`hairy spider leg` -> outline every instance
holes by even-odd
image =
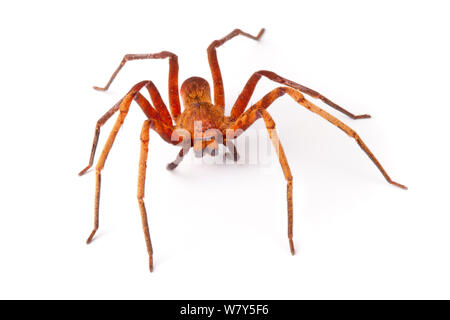
[[[179,94],[178,81],[178,70],[179,72],[178,58],[175,54],[167,51],[163,51],[158,53],[152,54],[126,54],[123,58],[121,62],[110,78],[105,87],[100,87],[94,86],[94,89],[102,91],[106,91],[109,87],[127,61],[137,60],[152,59],[160,59],[169,58],[169,79],[168,83],[169,101],[169,105],[172,117],[175,121],[178,116],[179,116],[181,111]]]
[[[132,101],[140,89],[149,83],[151,81],[142,81],[134,86],[121,101],[119,108],[120,112],[116,121],[106,142],[103,150],[96,165],[96,180],[95,197],[94,220],[94,227],[87,241],[88,245],[91,242],[99,226],[99,205],[101,181],[101,172],[104,167],[105,162],[114,142],[118,132],[123,123],[128,112]],[[167,142],[178,145],[179,141],[173,141],[172,138],[173,127],[166,124],[161,120],[149,118],[149,126],[154,130]],[[147,116],[153,112],[147,109],[146,108],[151,104],[148,102],[139,104]]]
[[[256,37],[243,31],[239,29],[234,30],[226,36],[219,40],[216,40],[211,43],[207,49],[208,59],[212,75],[214,87],[214,104],[224,109],[225,105],[225,96],[223,82],[221,73],[217,57],[216,49],[222,45],[229,40],[239,35],[247,37],[254,40],[259,40],[266,29],[262,28]]]
[[[173,126],[173,121],[171,116],[158,90],[152,81],[151,81],[145,86],[150,96],[152,102],[156,110],[158,115],[163,122],[170,126]],[[140,95],[140,93],[137,94]]]
[[[227,148],[228,149],[228,153],[225,154],[226,157],[231,157],[231,159],[235,162],[237,162],[238,161],[240,157],[237,150],[236,146],[234,144],[231,140],[227,140],[224,144]]]
[[[153,270],[153,250],[149,230],[147,214],[145,205],[144,201],[145,191],[145,187],[146,173],[148,152],[149,138],[149,132],[151,124],[151,120],[145,120],[144,124],[143,124],[140,138],[141,140],[141,145],[139,165],[138,176],[138,182],[137,195],[141,216],[143,230],[145,238],[146,245],[149,257],[149,267],[151,273]]]
[[[92,145],[90,157],[88,165],[81,171],[79,172],[79,176],[81,176],[85,174],[92,166],[94,159],[97,146],[100,133],[100,129],[113,114],[119,110],[120,103],[123,101],[121,100],[118,102],[110,109],[97,121],[95,131],[94,137]]]
[[[266,110],[269,102],[267,99],[264,101],[260,100],[257,104],[246,112],[234,123],[229,128],[241,133],[253,124],[258,118],[263,118],[271,140],[278,156],[281,167],[282,167],[283,173],[287,183],[287,199],[288,221],[288,237],[291,254],[294,255],[295,251],[293,240],[293,198],[292,194],[293,190],[293,178],[285,153],[278,136],[275,123],[270,115]]]
[[[298,90],[310,96],[321,100],[328,105],[342,113],[353,119],[359,119],[370,118],[371,116],[367,114],[359,115],[355,115],[343,108],[338,105],[321,94],[309,88],[282,77],[271,71],[262,70],[256,72],[250,77],[245,86],[243,90],[237,99],[232,109],[230,117],[233,120],[237,119],[244,111],[248,104],[258,82],[261,78],[263,76],[273,81],[290,87]]]
[[[166,168],[171,171],[173,170],[180,164],[184,157],[189,151],[191,147],[190,145],[188,146],[183,146],[183,147],[177,155],[176,159],[172,162],[168,164]]]
[[[152,101],[156,108],[156,111],[145,98],[143,95],[137,92],[134,98],[137,103],[139,104],[146,115],[149,118],[160,120],[167,124],[167,125],[172,126],[172,120],[166,106],[163,101],[156,87],[150,80],[145,86],[148,91]],[[119,107],[122,100],[120,100],[97,121],[89,162],[86,168],[85,168],[78,174],[81,176],[83,175],[92,167],[100,133],[100,129],[113,114],[119,110]]]
[[[260,108],[267,108],[278,98],[282,96],[286,93],[294,99],[298,103],[307,109],[317,114],[342,130],[349,136],[355,139],[355,140],[361,148],[368,156],[377,167],[385,178],[387,182],[404,189],[408,188],[392,180],[380,163],[356,132],[338,119],[322,109],[315,105],[311,102],[304,98],[303,94],[296,90],[289,87],[278,87],[270,92],[243,114],[232,124],[231,128],[238,127],[240,123],[245,123],[245,119],[252,110]]]
[[[286,157],[275,130],[275,124],[266,110],[274,101],[286,93],[294,99],[298,103],[310,111],[317,114],[342,130],[349,136],[355,139],[358,144],[361,148],[368,156],[377,167],[389,183],[403,189],[407,189],[407,187],[392,180],[380,163],[355,131],[346,125],[335,117],[323,110],[304,98],[303,94],[296,90],[289,87],[280,87],[271,91],[255,104],[242,114],[230,125],[229,129],[239,133],[236,137],[250,126],[261,117],[264,119],[272,141],[277,151],[280,163],[287,182],[288,222],[288,235],[291,251],[294,252],[292,243],[293,227],[292,192],[292,176],[287,161]],[[271,133],[270,129],[273,129]]]
[[[181,162],[189,151],[191,147],[192,146],[186,146],[181,149],[177,155],[176,159],[172,162],[167,165],[167,170],[171,171],[175,169]],[[228,151],[225,155],[226,157],[230,157],[234,162],[237,162],[240,158],[237,150],[233,142],[231,141],[227,141],[227,142],[223,144],[227,147]],[[211,150],[215,150],[212,147]],[[214,153],[210,155],[215,155]]]

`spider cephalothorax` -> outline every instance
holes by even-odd
[[[217,152],[218,144],[223,143],[230,149],[235,161],[239,158],[231,140],[235,139],[258,119],[262,118],[268,131],[271,140],[275,147],[287,184],[288,237],[291,253],[294,254],[293,231],[293,202],[292,198],[293,178],[283,149],[275,129],[275,123],[266,109],[277,99],[286,94],[292,98],[300,105],[332,123],[353,138],[378,168],[388,182],[405,190],[406,187],[392,180],[376,158],[355,131],[333,116],[306,99],[302,93],[318,99],[353,119],[371,118],[369,115],[354,115],[314,90],[284,78],[270,71],[258,71],[251,76],[233,106],[229,116],[225,116],[224,110],[225,104],[223,83],[215,49],[239,34],[258,41],[265,29],[262,29],[256,37],[237,29],[221,39],[213,41],[207,50],[214,85],[214,102],[211,101],[211,90],[207,81],[199,77],[192,77],[184,81],[180,89],[178,87],[178,59],[176,55],[167,51],[154,54],[130,54],[126,55],[104,88],[93,87],[98,90],[107,90],[119,71],[128,60],[169,58],[169,111],[152,81],[142,81],[137,84],[97,122],[91,154],[88,166],[78,174],[83,175],[92,166],[101,126],[116,112],[120,112],[96,166],[95,212],[94,227],[86,243],[90,243],[99,226],[99,209],[101,174],[104,164],[118,132],[125,119],[132,101],[136,101],[147,117],[143,125],[141,135],[141,148],[138,183],[138,199],[149,258],[150,271],[153,271],[153,254],[144,200],[144,190],[150,127],[168,143],[182,146],[176,160],[168,164],[167,169],[172,170],[176,168],[191,147],[197,156],[202,156],[206,153],[214,156]],[[275,88],[247,109],[251,97],[258,82],[263,76],[284,86]],[[148,91],[153,105],[139,92],[145,87]],[[184,109],[181,113],[180,94],[183,101]]]
[[[188,130],[193,138],[196,123],[202,127],[198,128],[203,132],[213,129],[223,130],[225,126],[224,119],[225,117],[222,109],[211,102],[210,89],[208,82],[204,79],[199,77],[193,77],[186,80],[182,85],[180,91],[184,107],[184,111],[176,120],[176,128]]]

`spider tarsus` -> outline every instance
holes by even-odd
[[[367,114],[363,114],[365,115],[358,115],[353,118],[355,119],[366,119],[371,118],[371,116]]]
[[[239,154],[236,152],[235,154],[229,153],[231,152],[226,152],[225,154],[225,158],[229,160],[234,160],[232,161],[237,162],[239,159]]]
[[[167,170],[171,171],[175,169],[178,165],[176,163],[172,162],[170,163],[168,163],[166,167]]]
[[[262,28],[256,37],[256,40],[259,40],[264,33],[265,32],[265,28]]]
[[[295,255],[295,250],[293,242],[293,239],[291,238],[289,238],[289,243],[290,247],[291,255]]]
[[[213,149],[208,149],[208,153],[213,157],[217,155],[217,149],[215,148]]]
[[[98,229],[94,229],[91,233],[89,237],[86,241],[86,244],[90,244],[91,243],[94,236],[97,230]]]
[[[85,174],[90,168],[90,166],[87,167],[78,173],[79,176],[81,176]]]
[[[151,255],[149,258],[149,268],[150,272],[153,272],[153,258]]]
[[[408,190],[408,187],[406,186],[393,181],[390,181],[391,184],[396,186],[405,190]]]
[[[107,90],[106,86],[105,88],[94,86],[93,85],[93,89],[97,90],[98,91],[106,91]]]

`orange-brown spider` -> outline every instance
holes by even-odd
[[[299,104],[335,125],[355,140],[377,167],[389,183],[404,189],[406,187],[392,180],[376,158],[355,131],[333,116],[306,99],[302,93],[321,100],[328,105],[354,119],[370,118],[370,115],[355,115],[344,109],[317,92],[280,76],[270,71],[257,71],[251,76],[232,108],[230,116],[224,116],[225,100],[223,82],[215,49],[236,36],[241,35],[258,41],[265,30],[261,29],[257,37],[236,29],[222,39],[213,41],[207,49],[208,58],[214,84],[214,105],[211,100],[210,86],[204,78],[192,77],[184,81],[180,91],[185,109],[181,113],[178,83],[178,56],[166,50],[155,54],[126,54],[104,88],[93,87],[98,90],[106,91],[127,61],[142,59],[169,59],[169,101],[170,113],[152,81],[143,81],[133,86],[127,94],[98,120],[88,166],[78,174],[83,175],[92,166],[101,126],[117,111],[121,111],[106,142],[96,167],[95,212],[94,228],[86,243],[90,243],[99,226],[99,206],[101,175],[106,159],[118,132],[125,119],[133,100],[137,102],[148,119],[143,124],[141,135],[141,147],[138,180],[138,199],[149,258],[150,271],[153,271],[153,253],[144,201],[144,191],[150,127],[154,130],[167,142],[174,145],[180,144],[184,138],[177,135],[175,131],[182,129],[190,135],[189,145],[184,144],[175,161],[168,165],[166,169],[173,170],[179,164],[188,150],[193,147],[197,156],[203,156],[204,151],[214,156],[219,145],[214,137],[206,137],[201,135],[215,128],[224,138],[221,143],[229,142],[252,125],[259,118],[263,119],[278,156],[287,184],[288,236],[291,254],[295,253],[293,241],[293,203],[292,198],[293,178],[284,152],[275,129],[275,123],[266,109],[278,98],[287,94]],[[246,110],[247,105],[261,76],[284,85],[272,90],[256,103]],[[148,90],[153,105],[139,92],[144,87]],[[226,134],[229,130],[236,133],[233,137]],[[234,149],[234,160],[238,158]],[[201,138],[197,138],[199,133]]]

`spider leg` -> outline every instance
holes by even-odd
[[[236,132],[236,137],[248,128],[257,120],[262,117],[269,132],[269,135],[276,149],[283,171],[287,184],[288,221],[288,235],[291,253],[294,253],[293,239],[293,223],[292,184],[293,180],[286,157],[275,130],[275,123],[266,110],[275,100],[286,93],[302,106],[330,122],[345,132],[346,134],[355,139],[358,144],[369,157],[381,172],[385,178],[389,183],[404,189],[408,188],[392,180],[376,158],[356,132],[335,117],[323,110],[304,98],[300,92],[288,87],[279,87],[270,92],[245,112],[240,115],[227,129]]]
[[[219,142],[215,139],[213,139],[210,143],[209,142],[205,148],[204,147],[203,153],[206,153],[213,157],[217,156],[219,152]]]
[[[217,155],[218,155],[219,149],[219,144],[223,144],[228,150],[224,155],[225,158],[231,159],[237,162],[240,158],[236,148],[234,144],[231,139],[227,139],[227,138],[223,136],[221,132],[217,132],[215,138],[204,147],[201,151],[201,155],[208,154],[213,157]],[[195,151],[195,146],[194,149]]]
[[[309,88],[282,77],[271,71],[262,70],[254,73],[250,78],[246,84],[243,90],[237,99],[232,109],[231,114],[231,119],[234,120],[242,114],[247,106],[252,95],[258,82],[261,78],[263,76],[273,81],[290,87],[298,90],[310,96],[321,100],[328,105],[342,113],[353,119],[359,119],[370,118],[370,115],[366,114],[360,115],[355,115],[341,107],[321,94]]]
[[[295,250],[293,242],[293,199],[292,195],[293,187],[293,178],[285,153],[278,136],[275,123],[270,115],[265,108],[269,105],[265,106],[262,102],[261,104],[256,105],[243,114],[235,123],[231,125],[230,129],[235,130],[235,131],[240,129],[245,130],[255,122],[258,118],[263,118],[264,122],[269,134],[269,136],[275,149],[287,183],[287,198],[288,220],[288,237],[291,254],[295,255]]]
[[[157,119],[162,121],[168,125],[172,127],[172,119],[156,87],[150,80],[145,86],[148,91],[153,102],[156,108],[156,110],[153,108],[143,95],[137,92],[133,99],[139,104],[146,115],[149,118]],[[85,174],[92,166],[94,159],[99,137],[100,133],[100,129],[103,125],[113,114],[119,110],[119,107],[122,100],[120,100],[97,121],[90,157],[88,166],[82,170],[79,174],[81,176]]]
[[[224,155],[225,158],[231,159],[235,162],[237,162],[240,158],[236,148],[233,142],[229,139],[227,140],[222,142],[222,143],[228,150]],[[214,139],[214,140],[209,143],[202,151],[202,154],[208,154],[214,157],[218,154],[219,150],[219,145],[218,141]]]
[[[97,146],[100,133],[100,129],[103,125],[113,114],[119,110],[119,107],[122,100],[120,100],[97,121],[91,152],[89,162],[87,166],[81,171],[79,172],[79,176],[81,176],[85,174],[92,166],[94,159]]]
[[[103,150],[96,165],[96,181],[95,198],[94,221],[94,227],[87,241],[88,245],[90,243],[95,234],[98,229],[99,223],[99,205],[101,181],[101,172],[104,167],[105,162],[114,142],[118,132],[124,121],[129,110],[132,101],[140,89],[149,83],[149,81],[142,81],[134,86],[120,102],[119,107],[120,112],[116,121],[106,142]],[[151,127],[167,142],[177,145],[178,141],[173,141],[172,138],[173,127],[167,125],[163,122],[157,119],[149,119]],[[151,111],[145,109],[146,105],[139,104],[145,113],[150,115]]]
[[[152,54],[126,54],[123,58],[121,62],[110,78],[105,87],[100,87],[94,86],[94,89],[102,91],[106,91],[109,87],[127,61],[149,59],[160,59],[169,58],[169,100],[169,104],[171,112],[173,118],[176,119],[180,113],[180,103],[178,87],[178,72],[179,68],[178,63],[178,59],[177,55],[167,51],[163,51],[158,53]]]
[[[225,100],[223,82],[221,73],[217,57],[216,49],[222,45],[229,40],[239,35],[247,37],[254,40],[259,40],[263,33],[264,33],[264,29],[261,29],[257,36],[252,35],[242,31],[239,29],[235,29],[230,33],[226,36],[219,40],[216,40],[211,43],[207,49],[209,63],[212,75],[214,86],[214,104],[224,109],[225,105]]]
[[[189,146],[183,146],[183,147],[177,155],[176,159],[172,162],[168,164],[166,168],[171,171],[175,169],[180,163],[183,159],[185,155],[189,152],[190,148],[190,144]]]
[[[141,137],[141,147],[139,164],[138,179],[138,188],[137,195],[141,216],[142,223],[145,239],[147,249],[149,257],[149,267],[151,273],[153,270],[153,252],[149,229],[148,222],[147,214],[144,201],[145,191],[146,168],[147,166],[148,149],[149,139],[150,120],[146,120],[142,126]]]
[[[342,130],[349,136],[355,139],[358,144],[361,148],[368,156],[377,167],[387,181],[389,183],[404,189],[408,188],[392,180],[380,163],[356,132],[338,119],[327,112],[323,110],[304,98],[303,94],[296,90],[289,87],[278,87],[270,92],[237,119],[229,128],[234,130],[241,129],[245,130],[248,126],[246,126],[246,119],[249,117],[254,117],[252,111],[262,108],[266,109],[278,98],[282,96],[286,93],[294,99],[298,103],[307,109],[317,114]],[[238,124],[242,123],[242,125]]]
[[[153,118],[155,116],[169,126],[173,126],[173,121],[165,104],[160,95],[158,90],[152,81],[148,81],[150,82],[145,86],[148,91],[153,104],[156,110],[156,113],[150,115],[146,114],[149,118]],[[139,104],[139,100],[140,101],[145,104],[148,104],[148,101],[138,92],[134,98]],[[145,110],[147,109],[142,109]]]
[[[231,140],[227,140],[224,144],[227,148],[228,149],[228,153],[226,153],[226,157],[231,157],[232,160],[233,158],[234,163],[238,161],[240,157],[238,153],[237,149],[233,142]]]

